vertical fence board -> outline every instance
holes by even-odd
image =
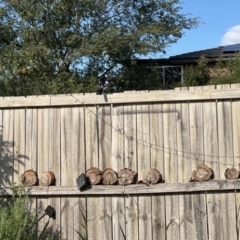
[[[163,180],[164,178],[164,147],[163,142],[164,138],[163,133],[163,112],[162,105],[158,104],[151,104],[149,109],[150,115],[150,128],[151,146],[150,151],[151,149],[151,168],[155,168],[159,170],[162,175]],[[157,195],[152,195],[152,222],[153,240],[156,240],[160,238],[163,240],[165,239],[165,230],[166,226],[165,221],[165,200],[164,195],[159,195],[155,194]]]
[[[219,154],[219,160],[220,178],[223,179],[225,178],[224,175],[225,170],[234,166],[233,153],[234,155],[233,144],[232,119],[232,105],[231,101],[227,100],[221,100],[223,101],[217,100],[218,126],[218,132]],[[221,220],[222,220],[222,233],[223,239],[229,238],[232,239],[237,239],[236,224],[236,220],[235,197],[235,192],[230,192],[228,193],[219,193],[219,197],[222,204],[222,212],[224,216]],[[223,85],[224,88],[230,88],[230,85]],[[228,204],[231,202],[233,204]]]
[[[149,118],[149,104],[137,105],[137,137],[138,145],[137,149],[138,153],[138,173],[139,179],[143,179],[145,171],[149,170],[151,166],[150,153],[149,142],[150,144],[150,134],[149,129],[150,125]],[[151,206],[151,197],[148,196],[144,197],[138,197],[139,211],[139,239],[152,239],[152,230],[151,225],[152,227]]]
[[[176,122],[176,105],[174,104],[168,103],[170,104],[165,103],[167,104],[163,104],[163,113],[164,135],[164,163],[165,181],[166,183],[170,183],[177,182],[178,180],[178,164],[177,149]]]
[[[233,148],[234,154],[233,152],[234,157],[233,159],[234,167],[239,170],[240,166],[239,164],[240,162],[240,102],[236,100],[233,100],[232,103],[232,121],[233,141]],[[235,193],[236,203],[236,221],[237,239],[239,240],[240,232],[240,191],[236,191]]]
[[[14,143],[15,145],[13,131],[14,133],[14,110],[10,109],[5,109],[1,112],[3,112],[2,117],[2,147],[1,151],[2,157],[2,178],[0,179],[1,183],[1,186],[3,186],[7,187],[12,185],[13,181],[14,163]]]
[[[207,205],[206,200],[206,194],[204,193],[193,193],[192,195],[193,219],[194,231],[194,235],[192,239],[200,240],[204,240],[208,239],[208,232],[207,230],[208,220],[206,208]]]
[[[125,163],[125,167],[129,168],[138,173],[137,168],[137,160],[136,137],[136,105],[124,105],[124,131],[125,135],[124,148]],[[138,208],[137,197],[135,196],[128,196],[125,198],[126,220],[126,239],[130,239],[128,240],[134,239],[138,240]]]
[[[207,196],[208,217],[209,240],[217,239],[222,240],[224,240],[224,231],[227,226],[223,226],[222,216],[222,212],[225,212],[224,205],[221,198],[220,194],[216,193],[209,192],[208,191]]]
[[[103,170],[107,168],[113,168],[111,158],[112,157],[111,150],[112,136],[111,138],[112,133],[111,124],[111,108],[108,104],[108,106],[102,106],[98,107],[98,124],[99,134],[98,138],[99,150],[99,168]]]
[[[65,108],[61,109],[61,174],[61,186],[76,186],[76,180],[79,175],[85,171],[84,128],[82,128],[82,124],[84,123],[83,110],[82,108]],[[84,228],[80,227],[80,223],[84,221],[84,216],[82,214],[86,215],[85,210],[86,201],[84,197],[83,198],[75,197],[68,198],[63,197],[61,198],[62,220],[63,236],[68,239],[78,239],[79,237],[76,231],[81,231],[81,234],[86,235]],[[69,172],[66,175],[66,169]]]
[[[189,111],[190,137],[191,161],[192,171],[196,169],[198,164],[204,163],[204,149],[203,144],[204,146],[203,131],[203,109],[202,102],[193,102],[189,104]],[[199,193],[197,194],[192,194],[192,200],[193,222],[194,233],[193,239],[200,240],[204,240],[208,238],[207,225],[207,219],[206,204],[205,193]]]
[[[74,123],[73,114],[73,108],[62,108],[61,111],[61,174],[61,186],[73,186],[73,179],[75,171],[73,170],[78,166],[75,166],[73,156],[72,148],[73,148],[74,141],[71,141],[73,137],[72,135],[73,131],[77,131],[77,129],[74,129]],[[73,230],[74,222],[74,214],[73,210],[76,203],[76,199],[69,197],[61,197],[61,225],[62,235],[63,239],[74,239],[74,228]]]
[[[26,161],[26,170],[29,169],[33,169],[35,172],[37,169],[37,165],[38,141],[38,134],[37,129],[38,131],[38,126],[37,109],[26,109],[26,156],[29,160],[30,161]]]
[[[218,179],[220,178],[219,160],[218,145],[218,136],[217,121],[216,106],[217,108],[216,102],[205,102],[203,105],[203,119],[204,127],[203,125],[204,131],[204,144],[205,164],[207,165],[213,169],[215,178]]]
[[[45,169],[51,171],[54,173],[56,179],[54,185],[59,186],[61,185],[60,179],[61,177],[61,126],[61,109],[59,108],[50,108],[49,111],[48,121],[49,127],[48,133],[49,143],[48,147],[49,155],[48,169]],[[55,208],[55,218],[51,218],[50,221],[49,225],[52,229],[54,233],[54,236],[59,236],[61,232],[61,199],[57,197],[50,197],[48,202],[51,206]]]
[[[203,107],[201,102],[197,102],[195,103],[191,103],[189,104],[190,124],[190,138],[191,158],[191,162],[192,170],[196,169],[198,165],[204,163],[204,158],[205,160],[204,153],[204,145],[203,124]]]
[[[177,146],[178,152],[177,156],[178,160],[178,182],[188,182],[190,178],[192,169],[191,162],[191,156],[190,152],[191,152],[190,136],[189,121],[190,123],[189,114],[189,106],[188,101],[184,103],[176,103],[176,110],[177,132]],[[193,221],[192,202],[192,198],[191,194],[179,194],[179,206],[180,228],[180,238],[183,239],[189,240],[193,239],[193,234],[194,228]]]
[[[99,134],[98,138],[99,150],[99,167],[103,170],[107,168],[114,168],[114,166],[111,157],[111,150],[112,152],[111,146],[112,140],[111,117],[111,113],[112,111],[111,106],[107,105],[109,106],[102,106],[98,107],[98,124]],[[111,197],[103,197],[99,199],[99,203],[98,205],[100,213],[100,220],[98,224],[100,224],[101,233],[102,239],[108,239],[108,240],[112,239],[112,201]]]
[[[165,182],[169,183],[169,182],[173,183],[178,181],[178,169],[177,146],[177,138],[176,133],[177,135],[176,122],[176,105],[171,103],[163,105],[163,113],[164,135],[164,152]],[[178,195],[169,194],[165,196],[166,212],[166,235],[167,239],[180,239],[179,228],[180,228],[179,207],[179,199]]]
[[[235,202],[236,218],[236,230],[237,240],[239,240],[240,232],[240,191],[235,191]]]
[[[88,106],[89,107],[85,107],[84,111],[85,119],[85,139],[86,165],[86,170],[92,167],[99,167],[98,160],[98,121],[96,107]],[[99,198],[100,197],[87,197],[87,215],[88,223],[87,228],[88,236],[88,240],[96,240],[100,237],[97,235],[101,233],[100,221]]]
[[[26,121],[25,118],[25,109],[16,109],[14,112],[14,161],[14,172],[13,177],[14,181],[18,186],[21,182],[21,174],[23,174],[25,170],[26,165],[29,160],[26,155],[25,152],[26,141],[25,128]]]
[[[119,170],[125,167],[124,150],[124,119],[123,106],[113,106],[112,109],[112,145],[112,156],[111,160],[113,169],[118,172],[119,172]],[[112,215],[113,235],[113,239],[119,239],[123,240],[126,239],[126,228],[125,223],[127,224],[125,220],[125,214],[126,216],[125,207],[125,202],[124,197],[112,197]]]
[[[38,144],[38,154],[37,169],[38,177],[41,178],[42,174],[46,171],[48,171],[49,161],[49,150],[48,148],[50,140],[48,135],[49,131],[49,109],[47,108],[40,108],[42,109],[38,109],[38,115],[37,113],[38,121],[38,140],[37,138]],[[48,201],[49,201],[48,197],[39,197],[41,198],[37,198],[37,205],[38,211],[41,211],[41,215],[44,211],[44,210],[48,205]],[[49,220],[48,216],[46,216],[39,222],[38,226],[40,231],[39,234],[43,234],[44,228],[49,224],[48,220]]]

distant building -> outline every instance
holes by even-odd
[[[222,46],[214,48],[197,51],[182,54],[173,56],[163,59],[144,59],[138,60],[138,64],[143,65],[151,69],[155,68],[159,69],[159,73],[161,77],[163,85],[164,84],[180,83],[184,81],[184,67],[191,65],[193,66],[197,64],[200,58],[204,56],[208,62],[208,66],[210,70],[210,75],[214,77],[214,68],[220,56],[223,62],[228,60],[229,58],[234,56],[238,52],[240,52],[240,44],[232,45]]]

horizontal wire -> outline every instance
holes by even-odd
[[[140,144],[144,146],[144,147],[148,147],[155,150],[159,151],[180,157],[184,159],[197,161],[199,165],[199,162],[206,163],[217,164],[225,166],[239,167],[239,164],[227,163],[220,163],[217,161],[212,161],[203,159],[199,159],[198,156],[203,157],[210,157],[219,159],[220,158],[230,159],[232,160],[236,159],[240,160],[240,156],[234,156],[236,157],[230,156],[221,156],[209,154],[196,153],[179,150],[178,149],[166,148],[156,144],[150,143],[134,137],[126,135],[124,130],[122,128],[118,128],[106,121],[98,115],[85,105],[85,102],[81,102],[78,98],[71,94],[72,98],[73,97],[85,107],[90,112],[95,115],[95,117],[99,119],[114,130],[116,132],[124,136],[127,140],[136,142],[138,145]],[[190,157],[193,155],[194,155],[194,157]],[[186,155],[190,155],[190,156],[186,156]]]

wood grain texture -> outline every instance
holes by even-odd
[[[98,112],[97,111],[98,117],[98,132],[99,160],[99,168],[102,169],[113,168],[113,162],[111,158],[111,154],[112,150],[111,146],[112,140],[112,128],[111,130],[112,118],[111,116],[112,112],[112,108],[111,104],[106,106],[97,106]],[[99,219],[97,223],[100,229],[102,239],[108,239],[108,240],[112,239],[113,224],[112,219],[112,201],[111,197],[106,196],[103,198],[99,198],[98,203]],[[116,179],[117,182],[117,176]]]
[[[1,151],[2,159],[2,174],[1,185],[4,186],[11,186],[14,181],[13,177],[14,173],[14,156],[15,158],[14,147],[15,144],[14,139],[14,112],[11,108],[10,110],[7,109],[2,111],[2,147]]]
[[[86,154],[85,161],[86,169],[88,169],[92,167],[96,167],[99,168],[98,155],[99,151],[98,150],[98,127],[97,110],[96,106],[87,107],[84,107],[84,115],[85,123],[84,121],[85,133],[85,150]],[[101,198],[88,196],[86,199],[87,203],[87,211],[88,227],[87,225],[88,231],[88,239],[91,240],[97,240],[99,235],[97,234],[101,232],[100,219],[100,213],[101,213],[99,205],[99,199]]]
[[[78,239],[77,233],[73,229],[84,231],[80,224],[83,220],[82,211],[88,219],[88,239],[95,239],[137,239],[207,239],[209,233],[209,239],[236,239],[239,234],[240,180],[224,180],[224,173],[227,167],[239,168],[240,144],[240,120],[239,85],[223,85],[219,86],[181,88],[174,91],[128,92],[103,96],[88,94],[18,98],[2,98],[0,113],[0,170],[1,193],[5,191],[11,195],[10,184],[18,179],[18,172],[33,168],[39,175],[48,170],[53,171],[57,179],[56,186],[44,187],[32,186],[30,193],[37,206],[52,205],[56,210],[56,219],[50,219],[48,224],[57,232],[61,232],[61,239]],[[76,188],[76,178],[89,167],[112,168],[117,171],[124,167],[129,168],[138,173],[139,181],[146,169],[155,168],[160,171],[166,183],[148,186],[139,184],[124,186],[93,186],[80,191]],[[192,170],[203,163],[213,168],[216,180],[200,183],[188,182]],[[40,230],[48,220],[44,218],[40,225]]]
[[[218,142],[217,121],[217,115],[216,106],[217,108],[216,102],[207,102],[209,103],[203,105],[203,113],[204,133],[204,148],[205,160],[205,164],[212,168],[214,173],[214,177],[217,179],[220,179],[219,156]]]
[[[163,121],[163,109],[161,104],[150,104],[149,113],[150,111],[150,133],[151,149],[150,147],[151,153],[151,168],[155,168],[159,170],[164,181],[164,144]],[[165,233],[166,226],[165,219],[165,199],[164,195],[160,195],[154,194],[152,197],[152,230],[153,240],[156,240],[160,238],[164,240],[166,236]]]
[[[124,105],[124,131],[125,135],[124,144],[124,159],[125,167],[129,168],[136,172],[137,172],[137,168],[138,164],[137,159],[137,146],[136,141],[137,135],[136,137],[137,132],[136,125],[136,105]],[[138,220],[138,214],[139,214],[137,197],[127,194],[125,198],[126,223],[125,228],[127,239],[134,239],[134,238],[138,239],[139,234],[138,229],[139,229]]]
[[[38,170],[37,169],[38,141],[37,142],[38,136],[38,123],[37,121],[38,117],[37,118],[38,110],[36,109],[26,109],[26,133],[25,144],[26,144],[25,148],[26,157],[25,166],[25,170],[30,169]]]
[[[225,180],[215,180],[204,182],[175,183],[168,183],[152,185],[138,184],[124,186],[118,185],[100,185],[92,186],[88,188],[81,192],[78,190],[76,186],[70,187],[60,187],[50,186],[48,187],[34,186],[29,189],[27,189],[32,196],[37,196],[35,195],[44,196],[69,196],[79,196],[116,195],[126,195],[124,196],[133,195],[146,195],[166,193],[182,193],[201,192],[210,191],[212,192],[217,191],[224,192],[230,190],[240,190],[240,179],[229,180]],[[10,187],[0,188],[1,191],[6,191],[6,193],[11,194],[12,192]]]
[[[140,180],[144,179],[145,172],[151,167],[151,161],[150,148],[145,144],[150,142],[150,133],[149,110],[149,105],[145,104],[137,106],[137,135],[138,143],[137,141],[138,165],[138,177]],[[152,224],[151,205],[151,197],[138,197],[139,215],[139,240],[152,239],[152,233],[151,228]]]
[[[207,195],[207,204],[208,218],[209,240],[217,239],[221,240],[225,239],[223,237],[223,228],[224,228],[221,215],[221,212],[224,211],[223,208],[221,200],[219,194],[214,194],[209,192]]]
[[[124,126],[124,111],[123,106],[115,105],[111,105],[111,114],[112,132],[111,137],[112,135],[112,139],[111,147],[112,145],[111,160],[111,164],[114,170],[118,172],[125,167],[124,143],[125,139]],[[112,198],[112,235],[113,239],[119,239],[123,240],[126,239],[126,225],[128,220],[126,220],[125,204],[125,200],[124,196],[120,197],[121,198],[115,197]]]
[[[26,164],[29,160],[25,153],[26,143],[26,133],[25,128],[26,124],[25,113],[25,109],[16,109],[14,112],[14,139],[14,170],[13,179],[16,184],[19,185],[21,181],[21,174],[23,174],[27,169],[25,168]]]
[[[201,193],[193,193],[192,196],[192,205],[193,219],[194,235],[192,239],[200,240],[204,240],[208,239],[208,222],[207,209],[206,196],[205,192]]]
[[[104,95],[88,94],[90,93],[84,94],[56,95],[52,96],[39,96],[17,97],[5,97],[1,99],[0,104],[0,108],[21,107],[29,107],[64,106],[78,106],[98,104],[109,104],[109,102],[113,103],[132,103],[155,102],[164,102],[187,101],[209,100],[222,99],[229,99],[230,95],[232,99],[236,99],[240,98],[240,92],[239,88],[225,89],[215,89],[215,86],[207,87],[202,87],[201,91],[192,90],[190,87],[189,90],[179,91],[148,91],[141,91],[133,93],[121,93]]]

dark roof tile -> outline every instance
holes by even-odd
[[[207,58],[217,58],[222,55],[222,51],[223,47],[222,46],[220,47],[214,48],[203,50],[191,52],[174,56],[169,57],[170,60],[179,59],[198,59],[203,56]]]

